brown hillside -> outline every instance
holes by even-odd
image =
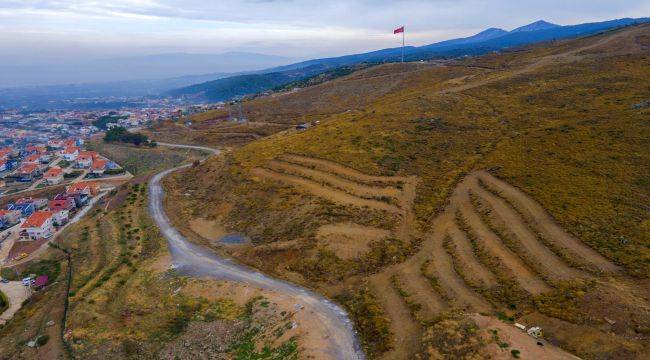
[[[315,287],[348,306],[371,358],[413,358],[417,356],[510,356],[510,350],[519,350],[524,358],[570,356],[549,344],[542,348],[493,318],[462,315],[477,312],[505,320],[543,326],[546,340],[584,358],[641,358],[648,352],[650,251],[648,247],[648,109],[650,68],[649,25],[641,25],[581,39],[444,64],[383,65],[291,94],[254,100],[245,105],[253,122],[283,124],[314,119],[323,120],[320,125],[302,132],[286,131],[259,140],[170,178],[168,205],[180,227],[202,217],[229,231],[247,234],[252,243],[238,246],[209,244],[263,270]],[[210,114],[191,131],[205,136],[223,125],[208,125]],[[359,226],[376,235],[358,236]],[[186,227],[187,234],[205,243],[198,234]]]

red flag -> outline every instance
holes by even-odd
[[[403,33],[404,33],[404,26],[401,27],[394,30],[394,34]]]

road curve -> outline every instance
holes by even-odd
[[[308,289],[269,276],[225,258],[223,258],[208,250],[190,242],[172,226],[164,210],[163,203],[164,192],[160,183],[163,178],[173,172],[192,165],[185,165],[163,171],[153,176],[149,183],[149,212],[162,233],[167,240],[172,258],[172,263],[179,273],[191,276],[204,277],[248,283],[256,287],[277,292],[294,299],[296,303],[301,305],[318,317],[321,326],[318,330],[323,332],[323,336],[329,345],[323,357],[335,359],[366,359],[347,313],[341,307],[322,296]],[[192,149],[207,151],[213,154],[218,154],[219,150],[199,146],[158,143],[159,145]]]

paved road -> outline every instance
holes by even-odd
[[[149,212],[168,242],[173,265],[180,273],[192,276],[205,276],[219,279],[242,282],[264,289],[278,292],[295,299],[296,303],[303,305],[307,311],[312,311],[321,324],[321,328],[313,330],[322,331],[328,346],[326,356],[335,359],[366,359],[351,322],[343,309],[322,296],[309,290],[287,282],[273,278],[248,267],[235,263],[229,259],[223,258],[208,250],[191,243],[172,226],[164,211],[163,204],[163,190],[160,182],[164,177],[173,172],[191,166],[185,165],[164,171],[154,176],[149,182]],[[219,154],[218,150],[205,147],[157,143],[164,146],[173,146],[208,151],[214,154]]]

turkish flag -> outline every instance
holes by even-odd
[[[401,27],[394,30],[394,34],[403,33],[404,33],[404,26]]]

